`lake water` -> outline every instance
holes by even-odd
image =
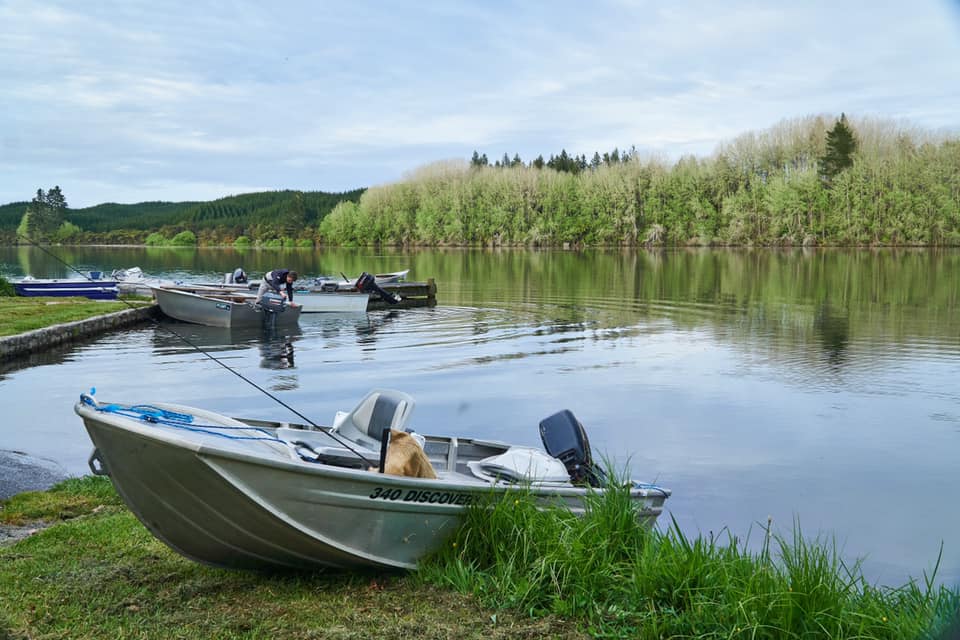
[[[253,277],[280,265],[310,274],[411,269],[411,279],[436,278],[439,304],[435,308],[338,315],[304,315],[297,330],[273,336],[176,324],[170,325],[215,357],[318,423],[329,423],[336,410],[350,408],[371,387],[392,387],[409,392],[418,400],[413,422],[420,431],[475,435],[539,445],[538,420],[560,409],[570,408],[586,426],[595,453],[629,468],[637,479],[657,482],[674,490],[667,509],[685,531],[759,535],[769,516],[779,531],[788,534],[797,520],[805,535],[834,540],[848,558],[862,557],[869,580],[895,585],[931,569],[944,543],[939,581],[960,583],[960,510],[949,496],[960,481],[960,250],[680,250],[663,252],[430,250],[417,252],[356,250],[274,252],[256,251],[54,247],[49,251],[84,271],[140,266],[148,274],[183,279],[210,279],[242,265]],[[94,386],[101,400],[125,402],[167,400],[238,415],[297,421],[288,411],[216,363],[159,328],[149,325],[0,366],[0,393],[5,415],[0,427],[0,447],[54,460],[71,473],[84,474],[90,443],[71,407],[80,392]],[[70,276],[63,264],[37,249],[0,248],[0,276]]]

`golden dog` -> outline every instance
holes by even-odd
[[[396,430],[391,430],[389,443],[386,456],[384,473],[401,476],[436,479],[437,476],[427,456],[424,451],[410,434]],[[375,467],[370,471],[378,471]]]

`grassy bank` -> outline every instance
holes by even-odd
[[[845,565],[833,543],[804,539],[797,525],[790,539],[772,535],[768,523],[760,553],[750,553],[745,540],[686,537],[675,524],[650,531],[637,527],[630,510],[628,490],[607,492],[591,501],[587,516],[579,519],[564,511],[538,511],[530,500],[503,501],[490,510],[472,509],[459,533],[434,562],[420,570],[423,577],[475,595],[488,606],[507,606],[536,615],[556,615],[576,620],[597,637],[664,638],[840,638],[877,639],[940,638],[960,605],[960,593],[934,585],[935,574],[897,588],[872,586],[864,579],[858,564]]]
[[[122,301],[97,301],[81,297],[57,298],[33,297],[0,297],[0,337],[14,335],[59,324],[81,320],[113,312],[128,310],[131,306]],[[144,304],[146,299],[139,299],[129,301],[135,305]]]
[[[0,638],[164,638],[283,638],[287,640],[310,638],[358,639],[373,638],[481,638],[485,640],[515,638],[586,638],[574,622],[485,609],[477,600],[426,582],[415,575],[363,574],[330,572],[264,574],[213,569],[182,558],[154,538],[120,502],[107,479],[88,477],[66,481],[48,492],[18,494],[2,505],[0,523],[17,524],[39,520],[58,523],[12,546],[0,547]]]
[[[845,567],[830,545],[771,537],[760,555],[750,555],[739,542],[687,538],[675,529],[647,532],[637,529],[623,496],[615,492],[591,505],[589,516],[578,520],[561,511],[539,512],[522,495],[470,513],[458,535],[417,574],[275,573],[230,572],[205,567],[179,557],[151,536],[122,505],[106,479],[89,477],[67,481],[48,492],[19,494],[2,505],[0,522],[15,524],[44,520],[58,523],[0,552],[0,638],[274,638],[579,638],[592,637],[677,638],[938,638],[960,601],[956,592],[924,583],[886,589],[865,584],[856,567]]]

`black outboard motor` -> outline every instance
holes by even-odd
[[[288,305],[285,298],[279,294],[268,292],[263,295],[259,303],[259,307],[264,313],[264,322],[266,326],[271,327],[275,326],[277,315],[282,312],[286,311]]]
[[[539,425],[541,438],[547,453],[563,462],[573,484],[600,487],[605,479],[604,471],[594,466],[588,439],[583,426],[570,410],[563,410],[542,420]]]
[[[364,271],[355,282],[355,287],[358,291],[368,293],[375,293],[384,301],[389,304],[395,304],[401,301],[400,295],[390,293],[381,288],[376,282],[374,276]]]

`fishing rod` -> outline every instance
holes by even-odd
[[[157,327],[175,336],[194,349],[256,389],[269,398],[299,417],[315,429],[327,435],[353,453],[371,467],[375,464],[350,445],[350,443],[341,439],[328,429],[323,429],[308,417],[262,387],[189,340],[189,339],[151,317],[147,319]],[[96,281],[86,273],[82,272],[42,246],[29,238],[17,233],[17,236],[90,282],[96,283]],[[141,307],[135,306],[125,299],[119,298],[117,299],[131,309],[135,310]]]

